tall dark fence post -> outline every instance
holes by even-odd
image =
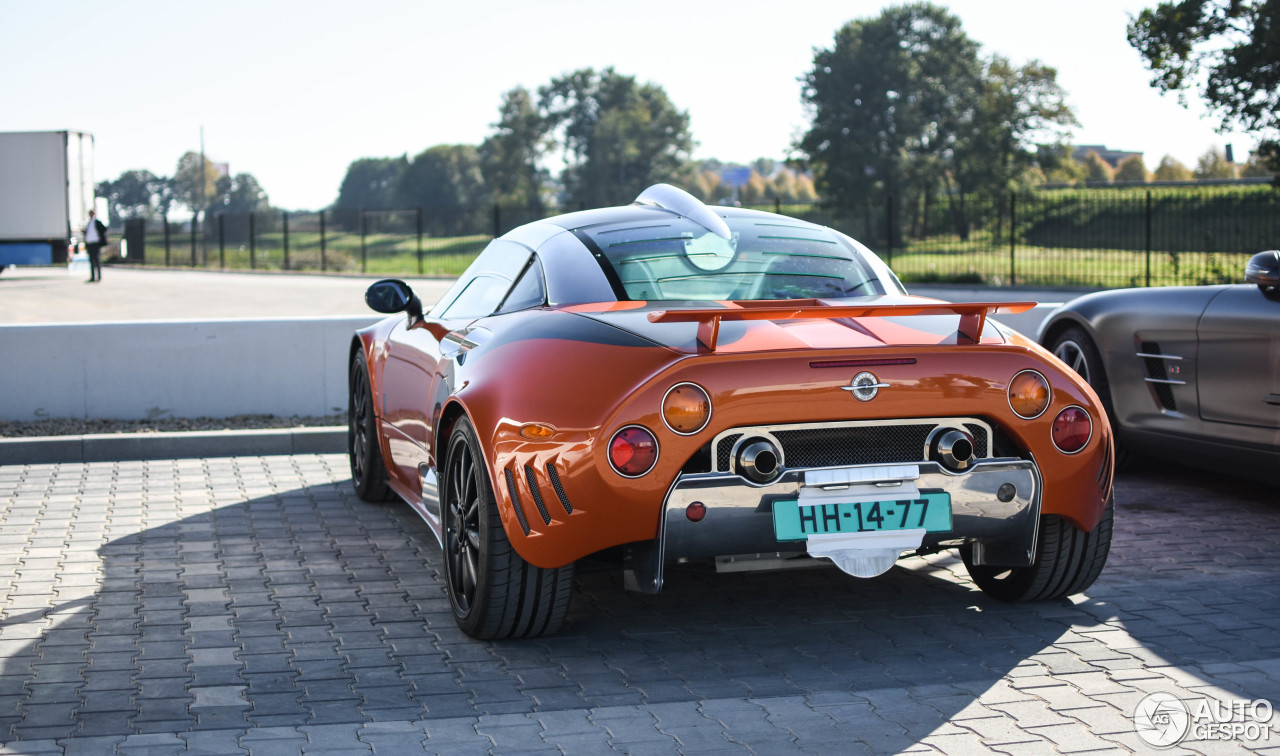
[[[495,202],[492,209],[492,236],[496,238],[501,235],[500,214],[500,204]]]
[[[289,216],[287,211],[282,211],[283,248],[283,270],[289,270],[289,231],[288,220]]]
[[[773,199],[774,201],[774,210],[776,214],[781,214],[780,202],[780,198],[775,195]]]
[[[886,194],[885,218],[887,259],[885,263],[892,267],[892,263],[894,242],[894,221],[893,216],[894,198],[892,193]]]
[[[217,217],[218,221],[219,264],[219,269],[225,269],[225,217],[223,213],[219,213]]]
[[[162,214],[162,218],[164,233],[165,255],[165,264],[167,268],[170,264],[170,227],[166,214]]]
[[[423,275],[424,268],[423,257],[423,236],[424,214],[424,209],[420,206],[416,208],[416,233],[417,253],[418,275]]]
[[[198,222],[198,212],[193,214],[191,221],[190,252],[191,256],[191,267],[196,267],[196,246]]]
[[[359,212],[360,249],[361,251],[361,269],[363,273],[367,272],[366,230],[366,225],[365,212],[362,207]]]
[[[325,211],[321,210],[319,214],[320,244],[320,268],[323,273],[326,268],[326,242]]]
[[[1145,283],[1146,287],[1151,287],[1151,265],[1152,243],[1152,198],[1151,191],[1147,190],[1145,196]]]
[[[251,269],[256,269],[256,257],[255,234],[255,215],[252,211],[249,215],[249,239],[250,257]]]
[[[1009,200],[1009,240],[1010,262],[1010,286],[1016,286],[1016,233],[1015,229],[1016,215],[1016,193],[1010,191]]]

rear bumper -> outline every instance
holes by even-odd
[[[664,566],[682,559],[765,553],[805,554],[806,541],[778,541],[774,532],[773,501],[790,499],[833,500],[892,500],[902,495],[895,493],[913,485],[920,492],[946,492],[951,498],[952,517],[951,530],[926,533],[920,548],[966,543],[972,545],[972,559],[980,565],[1025,566],[1033,563],[1041,507],[1042,479],[1034,460],[995,459],[978,462],[966,473],[952,474],[933,461],[899,465],[865,465],[835,468],[789,469],[769,485],[756,485],[733,473],[681,474],[672,486],[664,503],[658,536],[652,543],[634,544],[629,551],[625,576],[628,590],[655,594],[662,589]],[[688,507],[696,502],[705,506],[705,516],[695,523],[687,514]]]

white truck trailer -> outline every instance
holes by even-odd
[[[48,131],[44,132],[0,132],[0,271],[10,265],[47,265],[66,262],[71,239],[80,237],[89,210],[94,207],[95,186],[93,174],[94,137],[90,134],[76,131]]]

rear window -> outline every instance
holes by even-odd
[[[725,239],[682,217],[667,221],[602,225],[580,229],[579,235],[599,252],[596,257],[615,286],[620,298],[628,300],[748,300],[838,298],[884,294],[885,290],[872,268],[844,238],[825,228],[790,219],[728,219],[732,237]]]

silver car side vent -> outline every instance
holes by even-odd
[[[1171,411],[1176,411],[1177,406],[1171,387],[1175,385],[1185,385],[1185,381],[1169,378],[1167,366],[1167,361],[1182,361],[1182,356],[1165,354],[1160,348],[1159,343],[1142,341],[1136,355],[1143,360],[1145,369],[1144,379],[1151,387],[1157,401],[1162,408]]]

